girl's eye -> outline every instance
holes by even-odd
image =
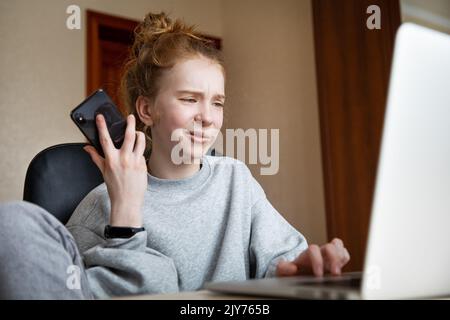
[[[197,101],[195,99],[191,98],[184,98],[180,99],[180,100],[191,103],[195,103]]]
[[[214,104],[214,105],[219,107],[223,107],[225,105],[222,103],[217,102],[215,103]]]

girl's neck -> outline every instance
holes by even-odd
[[[165,154],[153,149],[147,165],[148,172],[153,176],[162,179],[181,179],[190,177],[200,170],[200,164],[196,163],[188,164],[182,164],[178,165],[174,164],[169,156],[165,156]]]

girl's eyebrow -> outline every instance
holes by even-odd
[[[191,90],[179,90],[175,92],[178,94],[191,94],[199,96],[204,96],[203,92],[199,91]],[[215,93],[214,98],[220,98],[224,100],[225,100],[225,95],[221,94],[216,94]]]

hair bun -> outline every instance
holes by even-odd
[[[165,12],[162,12],[158,14],[152,13],[148,13],[144,18],[142,25],[142,31],[150,33],[154,35],[160,34],[165,32],[172,31],[173,27],[173,23],[171,19],[169,18]]]
[[[174,21],[163,11],[159,13],[149,13],[145,16],[143,21],[137,26],[134,32],[135,37],[132,51],[135,57],[139,57],[141,52],[144,48],[152,45],[161,35],[171,33],[182,33],[199,40],[203,40],[201,38],[195,35],[195,26],[189,26],[178,19]]]
[[[195,26],[189,26],[177,19],[174,21],[168,17],[168,16],[165,12],[157,13],[148,13],[144,18],[143,22],[139,24],[135,31],[135,35],[137,39],[145,41],[151,40],[152,38],[156,38],[160,35],[166,33],[183,33],[195,37]]]

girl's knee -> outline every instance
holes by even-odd
[[[18,233],[21,229],[27,230],[34,225],[38,224],[47,223],[52,220],[51,215],[44,209],[36,205],[29,202],[23,201],[13,201],[0,204],[0,227],[3,233],[14,232]]]

